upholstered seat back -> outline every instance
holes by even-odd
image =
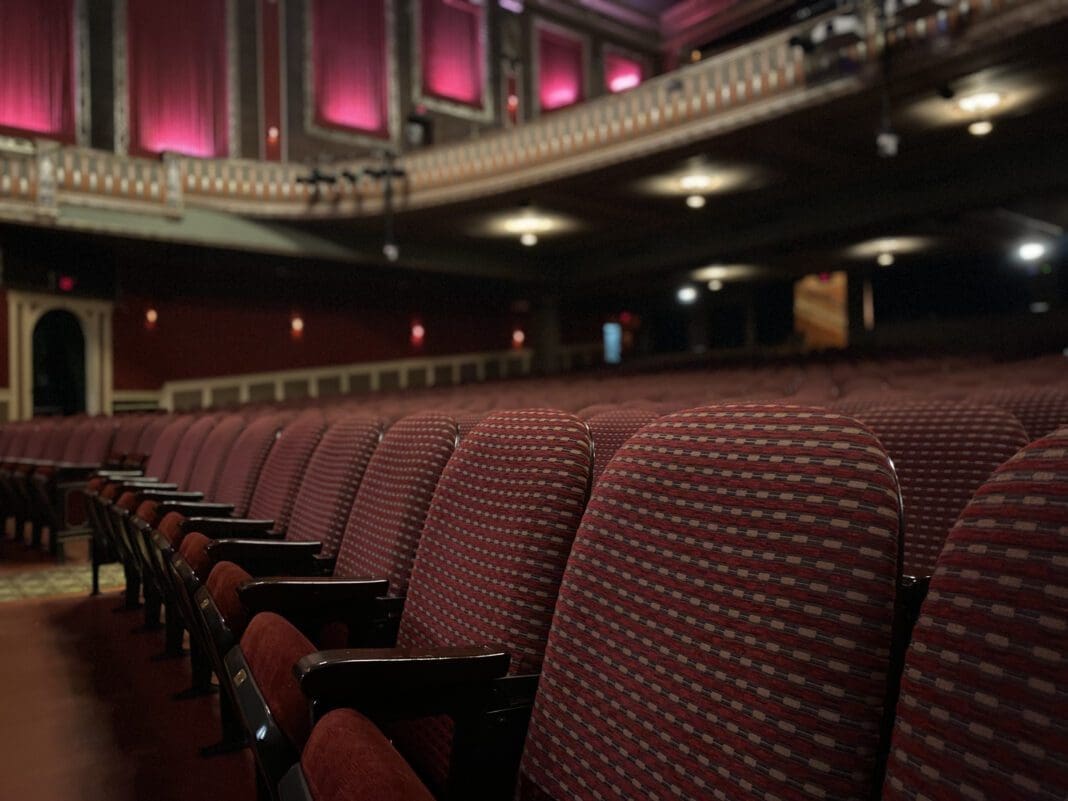
[[[194,423],[194,417],[190,415],[181,415],[176,417],[168,418],[170,422],[159,432],[158,436],[152,444],[151,450],[146,451],[149,455],[145,467],[146,476],[162,479],[168,475],[173,460],[176,454],[181,440],[188,429]]]
[[[449,414],[427,412],[402,418],[393,424],[385,433],[370,459],[356,495],[342,539],[334,575],[341,577],[371,576],[390,579],[390,594],[403,596],[406,592],[417,545],[438,479],[454,449],[457,439],[457,424]]]
[[[264,463],[249,504],[247,515],[253,519],[274,519],[277,530],[283,530],[287,528],[297,492],[312,454],[318,445],[327,426],[325,417],[320,410],[312,410],[303,413],[283,428]]]
[[[165,478],[168,482],[172,482],[185,489],[191,472],[196,463],[202,446],[213,430],[217,421],[216,417],[212,415],[204,415],[197,418],[188,428],[179,443],[174,457]]]
[[[205,493],[207,497],[212,497],[217,479],[232,448],[245,427],[245,419],[239,415],[228,415],[218,420],[198,451],[197,456],[183,488],[189,491]]]
[[[777,406],[730,405],[672,413],[645,426],[616,453],[596,486],[576,539],[560,592],[521,769],[523,799],[750,798],[867,799],[873,784],[887,680],[899,559],[900,497],[890,460],[874,436],[854,420],[824,411]]]
[[[999,390],[978,395],[973,398],[975,402],[1003,407],[1018,418],[1032,440],[1048,435],[1061,428],[1068,425],[1068,388],[1049,388],[1024,387]]]
[[[335,418],[323,435],[308,463],[295,500],[286,539],[292,541],[314,541],[323,543],[321,554],[327,558],[335,555],[357,491],[368,464],[382,435],[382,426],[378,420],[362,415],[349,414]]]
[[[1068,428],[1033,443],[997,470],[963,510],[940,555],[907,656],[883,798],[888,800],[956,798],[990,801],[1009,799],[1060,801],[1068,797],[1068,473]]]
[[[995,469],[1028,443],[1027,435],[1017,419],[1004,409],[946,401],[928,401],[873,407],[854,415],[871,428],[886,448],[895,466],[902,489],[906,523],[904,570],[907,575],[930,576],[951,527],[976,490],[987,480]]]
[[[118,430],[118,426],[113,418],[106,418],[94,420],[88,437],[84,441],[75,461],[80,464],[100,464],[104,462],[111,451],[113,442]]]
[[[212,500],[221,503],[233,504],[235,516],[244,517],[248,512],[249,505],[259,477],[268,456],[283,430],[286,420],[282,415],[271,414],[259,416],[249,421],[234,443],[218,476]]]
[[[595,457],[593,475],[594,485],[599,480],[610,460],[622,445],[640,428],[660,416],[656,411],[639,407],[622,407],[599,412],[587,418],[593,441]]]

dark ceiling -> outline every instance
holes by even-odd
[[[1068,74],[1063,68],[1063,46],[1068,29],[1064,23],[1004,42],[997,50],[946,61],[936,73],[899,64],[890,88],[894,127],[901,136],[900,154],[891,160],[878,157],[874,139],[880,127],[880,95],[873,90],[728,134],[697,146],[523,191],[481,199],[476,202],[399,214],[396,228],[403,261],[410,266],[584,286],[645,286],[711,263],[757,264],[765,275],[795,275],[849,265],[848,248],[871,237],[917,235],[929,239],[929,248],[911,258],[937,259],[996,256],[1033,223],[1068,227],[1068,117]],[[763,177],[730,192],[710,195],[704,209],[690,211],[679,196],[661,197],[643,192],[639,185],[644,178],[675,171],[696,156],[719,167],[756,167]],[[523,248],[515,237],[487,237],[477,229],[486,216],[526,204],[570,216],[581,224],[573,233],[542,237],[537,247]],[[995,86],[1020,99],[997,116],[995,132],[981,139],[968,135],[964,122],[941,120],[953,103],[938,94],[950,87],[960,93],[978,84]],[[314,231],[375,254],[380,246],[381,219],[311,225]]]

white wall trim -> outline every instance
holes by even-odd
[[[33,333],[38,321],[47,313],[56,310],[70,311],[80,322],[85,342],[86,409],[89,414],[108,413],[112,408],[113,384],[112,302],[57,295],[7,290],[8,316],[9,380],[10,393],[9,418],[13,420],[28,419],[33,415]]]

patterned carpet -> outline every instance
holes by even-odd
[[[83,594],[88,595],[91,589],[91,568],[85,563],[39,568],[0,576],[0,602],[59,595],[74,594]],[[122,564],[108,564],[100,567],[100,586],[102,591],[122,587],[124,582]]]

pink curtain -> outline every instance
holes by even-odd
[[[313,0],[313,62],[316,118],[322,124],[356,130],[385,138],[389,138],[387,40],[385,0]]]
[[[539,95],[541,110],[550,111],[581,102],[584,98],[584,51],[583,44],[579,39],[542,28],[538,33],[539,79]]]
[[[481,108],[483,104],[482,90],[483,78],[483,45],[480,34],[484,8],[467,0],[421,0],[422,84],[427,94]]]
[[[635,87],[641,83],[644,77],[642,62],[620,54],[608,52],[604,54],[605,84],[609,91],[615,93],[622,92]]]
[[[16,133],[40,134],[72,143],[76,137],[76,81],[74,33],[75,26],[73,0],[0,0],[0,128]]]
[[[133,154],[151,155],[169,151],[197,157],[220,157],[228,154],[227,44],[225,0],[186,0],[162,3],[157,0],[127,0],[127,12],[130,149]]]

